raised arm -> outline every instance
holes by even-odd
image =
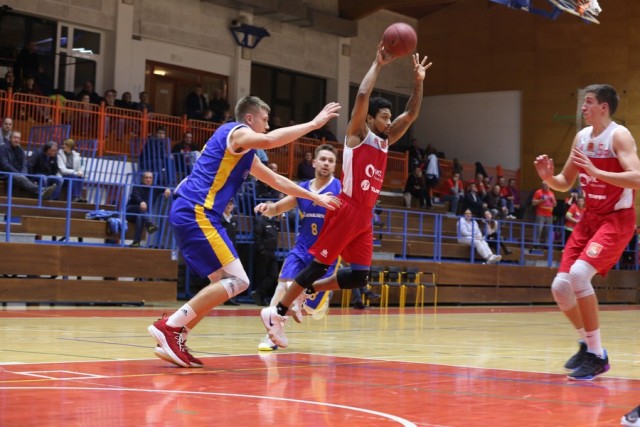
[[[265,216],[269,217],[273,217],[290,210],[294,208],[297,204],[297,199],[293,196],[289,195],[276,202],[272,202],[270,201],[258,204],[254,209],[254,212],[259,213]]]
[[[382,66],[391,62],[396,58],[385,51],[382,41],[379,43],[375,61],[366,74],[361,83],[355,98],[353,110],[347,129],[347,145],[351,147],[357,146],[366,136],[368,132],[366,122],[369,106],[369,99]]]
[[[313,120],[308,122],[286,127],[279,128],[267,133],[256,132],[251,129],[243,127],[238,129],[232,133],[230,140],[230,144],[233,151],[238,152],[247,149],[254,149],[261,148],[266,149],[278,147],[288,144],[314,130],[320,128],[330,120],[339,116],[338,112],[341,107],[339,103],[331,102],[324,107]],[[265,121],[261,125],[267,128],[268,114],[265,112],[251,116],[250,120],[260,120]]]
[[[431,67],[432,63],[427,63],[427,55],[420,61],[419,53],[412,55],[415,78],[414,88],[405,108],[404,112],[394,119],[389,128],[388,136],[389,144],[392,144],[399,140],[409,127],[417,118],[420,110],[422,100],[424,95],[423,90],[423,84],[426,70]]]

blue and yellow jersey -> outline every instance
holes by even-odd
[[[217,129],[205,145],[190,175],[179,184],[175,191],[177,195],[196,204],[220,214],[224,211],[227,204],[235,195],[249,175],[255,153],[253,148],[234,155],[228,148],[229,138],[232,132],[241,127],[247,126],[237,122],[230,122]]]
[[[306,252],[315,242],[323,224],[326,212],[326,208],[316,205],[313,201],[302,198],[297,198],[297,202],[300,214],[302,218],[299,225],[299,231],[297,236],[295,245],[297,249],[301,249]],[[313,180],[300,183],[300,187],[312,192],[319,194],[331,193],[337,196],[341,191],[341,185],[339,180],[333,177],[331,181],[324,187],[316,191],[312,190],[310,187]]]

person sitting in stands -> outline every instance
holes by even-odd
[[[473,220],[471,210],[466,209],[463,216],[458,220],[458,242],[469,246],[473,245],[483,259],[489,264],[494,264],[499,262],[503,258],[499,255],[495,255],[484,238],[480,227],[477,222]]]
[[[87,203],[87,200],[82,197],[83,183],[83,170],[82,160],[79,153],[75,149],[75,143],[73,139],[67,139],[63,142],[62,151],[58,150],[57,158],[58,168],[58,174],[68,180],[73,202]]]
[[[35,175],[40,175],[45,186],[55,186],[55,190],[50,199],[59,200],[63,185],[63,178],[59,176],[58,169],[57,155],[58,153],[58,144],[54,141],[48,141],[43,145],[41,149],[35,150],[30,159],[29,164],[30,172]],[[40,182],[40,177],[35,179]]]
[[[158,228],[150,219],[148,215],[149,211],[158,195],[162,193],[165,199],[171,195],[171,189],[152,188],[154,176],[150,170],[143,173],[141,184],[132,186],[131,194],[126,209],[128,222],[134,223],[135,227],[133,241],[130,247],[140,247],[140,243],[142,236],[143,227],[147,229],[147,233],[151,234],[157,232]]]
[[[302,181],[313,179],[315,176],[315,169],[313,165],[313,152],[305,152],[305,157],[302,162],[298,165],[297,178]]]
[[[30,196],[35,198],[42,197],[42,199],[50,199],[56,188],[55,184],[43,189],[37,184],[28,179],[25,175],[27,172],[27,162],[25,153],[20,144],[21,140],[21,132],[17,131],[12,131],[10,135],[10,144],[5,144],[0,146],[0,171],[5,172],[13,173],[13,189],[17,188],[27,192]]]

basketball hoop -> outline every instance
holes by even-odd
[[[564,12],[572,14],[595,24],[599,24],[597,17],[602,10],[598,3],[598,0],[548,0],[554,7],[559,9]]]

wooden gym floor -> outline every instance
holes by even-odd
[[[328,317],[317,322],[306,316],[304,324],[287,327],[290,348],[261,354],[256,347],[264,332],[256,306],[216,309],[190,335],[189,346],[206,363],[203,369],[181,369],[153,357],[154,342],[145,327],[171,307],[118,308],[110,307],[79,308],[17,305],[0,309],[0,426],[350,426],[615,426],[622,415],[640,402],[640,369],[638,328],[640,316],[637,306],[606,306],[601,313],[603,337],[613,369],[593,382],[569,382],[561,366],[577,349],[575,335],[555,307],[439,308],[436,316],[431,307],[422,309],[355,310],[332,308]]]

